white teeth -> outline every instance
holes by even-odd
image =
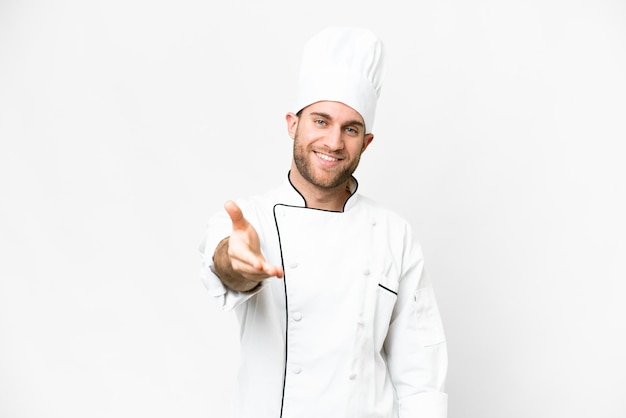
[[[326,161],[327,161],[331,162],[338,161],[338,158],[334,158],[330,156],[324,154],[318,153],[316,153],[317,156]]]

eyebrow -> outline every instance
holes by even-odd
[[[364,124],[360,121],[355,119],[356,120],[351,120],[344,124],[344,126],[355,125],[359,126],[363,128],[364,128]],[[329,114],[321,112],[311,112],[310,115],[315,116],[319,116],[327,119],[332,120],[332,118]]]

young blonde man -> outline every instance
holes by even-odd
[[[210,292],[226,310],[235,310],[241,329],[241,362],[232,412],[233,418],[318,418],[322,417],[389,418],[446,418],[448,398],[443,389],[448,365],[445,337],[432,286],[424,268],[422,252],[406,220],[356,192],[359,185],[353,175],[362,154],[374,138],[372,127],[384,69],[383,43],[370,31],[356,28],[327,28],[312,38],[304,48],[295,109],[286,115],[287,130],[293,141],[293,160],[283,185],[256,197],[226,202],[224,209],[209,220],[207,237],[203,245],[203,279]]]

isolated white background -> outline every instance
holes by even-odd
[[[92,3],[78,0],[0,0],[0,418],[165,417],[225,417],[237,361],[237,331],[234,315],[220,311],[200,283],[198,247],[207,217],[229,199],[261,191],[282,181],[289,166],[291,146],[282,118],[290,107],[303,42],[326,25],[351,25],[372,28],[388,48],[388,70],[374,131],[376,137],[357,172],[362,193],[384,202],[408,218],[419,235],[435,285],[449,341],[450,366],[448,384],[451,418],[626,417],[625,233],[626,3],[617,0],[451,1],[285,1],[112,0]]]

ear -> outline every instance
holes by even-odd
[[[362,148],[361,152],[362,154],[365,150],[373,140],[374,139],[374,135],[370,133],[369,134],[365,134]]]
[[[287,128],[289,135],[292,139],[295,139],[299,118],[296,114],[295,114],[291,112],[287,113],[285,117],[287,125]]]

